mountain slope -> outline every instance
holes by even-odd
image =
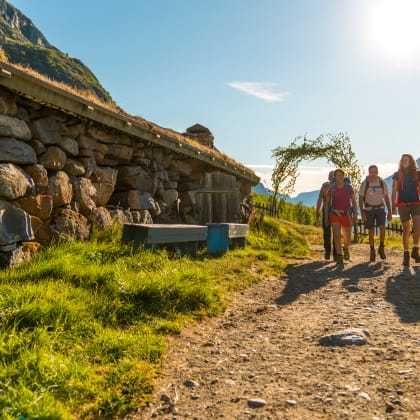
[[[28,18],[17,9],[5,0],[0,0],[0,46],[10,64],[18,64],[22,66],[27,67],[55,81],[60,82],[79,90],[90,91],[103,101],[107,103],[113,102],[108,92],[103,88],[98,80],[88,67],[83,64],[80,60],[70,57],[50,44],[29,18]]]

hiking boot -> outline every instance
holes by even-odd
[[[418,247],[413,247],[411,254],[411,258],[413,258],[417,264],[418,263],[420,262],[420,255],[419,257]]]
[[[378,254],[379,254],[381,259],[386,259],[386,257],[384,249],[384,245],[380,245],[378,249]]]
[[[348,260],[346,261],[350,260],[350,258],[349,249],[347,248],[343,248],[344,260]]]
[[[376,253],[374,248],[372,246],[370,249],[370,262],[375,262],[376,258]]]
[[[409,266],[410,260],[410,256],[409,251],[404,251],[403,264],[405,266]]]
[[[344,260],[343,255],[339,254],[337,256],[337,267],[344,267]]]
[[[325,257],[324,255],[325,259],[326,260],[330,260],[330,253],[329,252],[325,252]]]

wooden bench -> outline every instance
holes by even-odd
[[[207,235],[207,251],[209,255],[217,255],[225,253],[230,249],[240,248],[244,248],[246,243],[246,238],[249,232],[249,224],[227,223],[207,223],[208,230]]]
[[[141,248],[155,250],[157,245],[171,245],[184,256],[186,254],[195,256],[199,242],[207,240],[207,226],[180,224],[148,224],[126,223],[123,227],[122,240],[126,242],[132,242],[134,249]]]

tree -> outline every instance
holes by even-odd
[[[302,144],[299,144],[301,137],[296,137],[288,147],[277,147],[271,152],[276,161],[272,176],[272,181],[274,189],[274,203],[278,194],[289,194],[293,193],[296,180],[299,175],[298,169],[299,165],[302,161],[310,161],[323,158],[332,163],[336,167],[343,168],[354,184],[360,184],[362,176],[362,168],[358,163],[351,147],[350,139],[346,133],[340,132],[336,134],[322,134],[318,137],[314,139],[308,139],[305,135]]]

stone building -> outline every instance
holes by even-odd
[[[0,63],[0,264],[10,264],[26,249],[33,250],[37,243],[43,244],[62,238],[88,239],[92,226],[108,227],[117,222],[204,224],[208,222],[238,222],[240,204],[259,180],[254,172],[214,149],[213,137],[208,129],[198,124],[190,127],[185,135],[163,128],[140,118],[128,116],[123,112],[110,109],[57,87],[5,63]]]

